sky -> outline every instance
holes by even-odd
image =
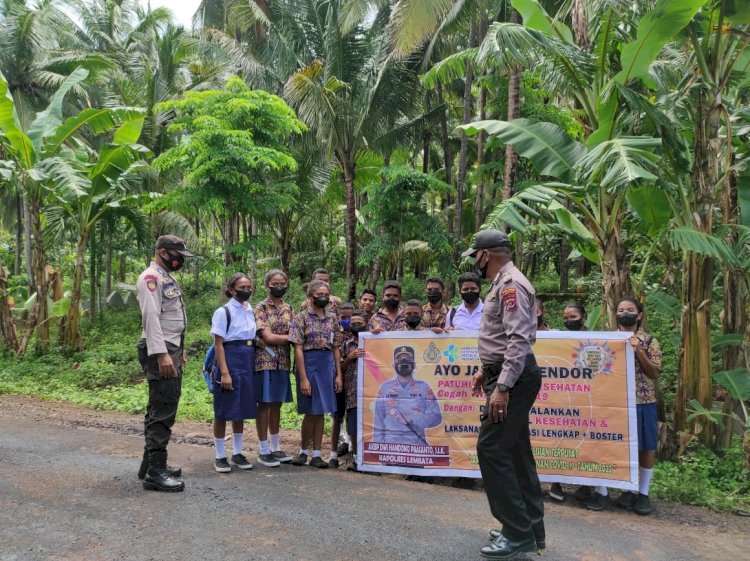
[[[158,7],[164,6],[171,10],[178,22],[187,28],[192,28],[192,18],[201,0],[151,0],[150,3],[152,9]],[[140,0],[143,6],[148,6],[149,0]]]

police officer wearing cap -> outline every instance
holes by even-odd
[[[181,393],[182,371],[185,362],[184,345],[184,334],[186,326],[186,317],[182,291],[176,280],[169,274],[180,269],[186,257],[192,257],[183,240],[175,236],[166,235],[158,238],[154,258],[147,269],[139,276],[137,283],[137,297],[142,315],[142,335],[137,345],[138,357],[149,384],[149,398],[145,416],[145,444],[143,460],[138,475],[145,489],[160,491],[183,491],[184,483],[181,479],[181,469],[167,466],[167,448]]]
[[[425,429],[437,426],[442,422],[442,415],[439,404],[433,391],[426,382],[415,380],[413,374],[416,367],[415,354],[413,347],[401,345],[394,350],[394,368],[396,376],[382,384],[379,389],[376,400],[373,440],[377,442],[389,442],[406,444],[427,445]]]
[[[541,387],[541,374],[531,349],[535,341],[537,325],[535,291],[524,275],[513,265],[509,237],[501,231],[491,229],[478,232],[472,247],[461,255],[475,258],[477,274],[493,280],[485,299],[480,326],[478,346],[482,368],[474,379],[474,394],[480,394],[482,387],[487,395],[477,446],[478,459],[491,511],[494,517],[502,523],[502,529],[490,531],[491,543],[481,549],[481,556],[492,559],[510,559],[523,552],[545,548],[543,500],[529,436],[529,412]]]

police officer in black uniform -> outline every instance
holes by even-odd
[[[145,416],[145,443],[144,456],[139,473],[145,489],[160,491],[176,492],[184,490],[184,482],[180,479],[181,469],[167,466],[167,447],[176,415],[181,392],[182,372],[185,361],[184,346],[184,334],[186,326],[186,317],[182,291],[176,280],[169,274],[180,269],[186,257],[192,257],[183,240],[175,236],[167,235],[158,238],[154,258],[147,269],[139,277],[137,283],[137,296],[142,315],[142,335],[137,345],[139,361],[145,373],[149,386],[149,398]]]
[[[478,345],[482,369],[475,377],[475,393],[481,393],[482,387],[488,397],[482,420],[477,446],[479,464],[492,515],[502,523],[502,530],[491,530],[491,543],[481,549],[481,556],[492,559],[510,559],[521,553],[544,548],[543,498],[530,442],[529,425],[529,412],[541,387],[541,374],[530,347],[535,341],[537,325],[535,291],[524,275],[513,265],[509,239],[505,233],[492,229],[478,232],[472,247],[462,255],[474,257],[478,274],[493,280],[485,300],[480,326]]]

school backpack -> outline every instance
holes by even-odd
[[[215,345],[211,344],[206,353],[203,364],[202,371],[207,388],[210,393],[214,393],[214,381],[220,378],[218,370],[219,368],[218,364],[215,358]],[[224,308],[226,317],[226,331],[228,331],[231,324],[231,315],[228,307],[225,304]]]
[[[454,307],[450,309],[448,321],[446,322],[446,326],[450,327],[454,327],[453,324],[457,309],[458,308]]]

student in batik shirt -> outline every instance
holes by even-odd
[[[352,471],[357,471],[357,460],[356,456],[357,446],[357,395],[358,373],[358,359],[364,357],[364,349],[359,349],[359,334],[367,330],[366,317],[366,312],[357,310],[352,313],[350,321],[350,334],[344,338],[341,355],[342,359],[341,368],[344,373],[344,387],[347,431],[351,439],[350,449],[352,454],[353,463],[348,469]]]
[[[330,273],[326,269],[318,268],[313,272],[312,279],[313,281],[318,280],[322,281],[330,285]],[[327,309],[327,311],[335,313],[337,312],[338,307],[342,302],[341,298],[331,295],[329,298],[329,303]],[[301,305],[301,311],[307,310],[311,306],[309,299],[304,299]],[[307,293],[307,285],[302,289]]]
[[[405,327],[405,319],[403,314],[403,310],[400,306],[402,291],[400,283],[394,280],[389,280],[384,283],[383,290],[383,301],[384,307],[380,308],[374,316],[370,319],[369,326],[369,331],[375,334],[387,331],[402,331]]]
[[[331,451],[329,461],[329,467],[335,468],[339,468],[339,439],[341,435],[341,430],[345,417],[345,396],[343,388],[336,393],[337,401],[337,410],[332,419],[331,442]],[[352,315],[355,310],[354,305],[349,302],[345,302],[338,306],[338,320],[342,335],[342,348],[344,342],[351,337],[350,324]]]
[[[404,313],[405,323],[403,331],[421,331],[428,329],[422,325],[422,305],[420,301],[416,299],[409,299],[404,307]]]
[[[268,293],[268,297],[256,305],[255,310],[258,338],[260,342],[255,357],[255,372],[256,394],[258,401],[258,415],[256,422],[260,448],[259,462],[269,467],[292,461],[293,457],[280,450],[279,436],[281,404],[292,401],[290,377],[290,356],[289,333],[294,314],[291,306],[282,299],[288,288],[288,279],[286,274],[278,269],[272,269],[264,276],[264,285]]]
[[[329,285],[322,281],[316,280],[309,283],[307,294],[310,301],[309,307],[294,318],[290,332],[289,341],[295,345],[295,357],[298,373],[298,412],[305,415],[309,432],[305,433],[305,419],[303,423],[300,453],[292,462],[293,465],[306,465],[308,457],[308,443],[311,436],[313,442],[311,466],[321,468],[327,468],[329,464],[321,458],[321,449],[325,414],[336,413],[336,393],[342,389],[343,381],[340,366],[341,331],[335,314],[327,311],[330,295]]]
[[[359,309],[365,313],[366,324],[369,322],[374,313],[376,308],[377,298],[375,291],[369,288],[362,289],[359,299]]]
[[[449,310],[443,300],[444,290],[444,283],[442,279],[438,277],[432,277],[427,279],[425,287],[425,291],[428,301],[421,309],[422,313],[421,323],[424,328],[429,329],[438,334],[443,332]]]
[[[625,297],[618,302],[617,313],[618,331],[632,333],[630,340],[635,352],[636,404],[639,457],[639,491],[637,495],[629,491],[623,492],[618,499],[617,505],[626,508],[632,508],[637,514],[646,515],[650,514],[652,509],[649,497],[649,490],[655,462],[655,455],[658,439],[658,408],[656,392],[656,383],[660,375],[662,358],[660,346],[657,340],[641,328],[644,309],[642,303],[635,298]],[[587,505],[588,509],[601,510],[607,506],[607,487],[599,487]]]

